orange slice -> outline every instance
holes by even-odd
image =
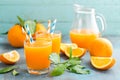
[[[92,66],[96,68],[97,69],[102,70],[106,70],[112,67],[115,63],[116,62],[114,58],[110,57],[96,57],[92,56],[91,58],[91,62]]]
[[[113,49],[112,44],[108,39],[104,38],[98,38],[94,40],[91,45],[90,50],[90,54],[91,56],[102,57],[111,57],[112,55]]]
[[[19,53],[15,50],[11,51],[6,53],[4,53],[0,55],[0,59],[3,63],[8,64],[15,64],[20,58],[20,57]]]
[[[62,43],[61,42],[60,47],[61,52],[65,53],[66,48],[71,47],[73,49],[78,48],[77,44],[73,43]]]
[[[81,57],[85,54],[86,50],[87,49],[81,48],[72,48],[72,57]],[[66,47],[65,54],[68,58],[69,56],[70,58],[70,47],[68,47],[67,49]]]

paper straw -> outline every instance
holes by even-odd
[[[26,32],[22,26],[22,32],[26,35],[26,39],[29,40],[29,38]]]
[[[56,22],[58,20],[55,19],[52,24],[51,27],[50,33],[53,34],[55,30]]]
[[[48,20],[48,26],[47,33],[50,33],[51,21],[52,20]]]
[[[26,32],[30,39],[30,43],[34,42],[33,41],[33,39],[30,32],[28,25],[25,25]]]

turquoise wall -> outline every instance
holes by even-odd
[[[68,34],[69,30],[71,26],[74,15],[73,4],[76,3],[89,7],[95,8],[96,10],[96,12],[101,13],[103,14],[106,20],[107,25],[106,28],[105,33],[104,31],[103,35],[120,35],[120,29],[119,31],[120,23],[120,1],[118,0],[0,0],[0,32],[4,32],[8,31],[9,28],[13,26],[13,24],[17,23],[18,21],[16,16],[18,16],[18,15],[25,19],[36,19],[40,21],[43,21],[45,25],[47,25],[47,21],[48,19],[52,19],[52,20],[56,18],[58,21],[56,25],[56,29],[57,29],[61,30],[63,34]]]

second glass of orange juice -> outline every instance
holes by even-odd
[[[61,37],[61,32],[59,31],[55,31],[52,35],[51,33],[52,43],[52,52],[58,53],[59,54],[60,53],[60,49]]]
[[[37,40],[31,43],[28,41],[27,40],[24,44],[24,51],[26,59],[27,69],[28,67],[28,72],[32,74],[41,74],[48,73],[50,64],[49,55],[51,54],[52,50],[52,40],[50,39],[44,38],[40,40]]]
[[[54,52],[58,54],[60,53],[60,49],[61,37],[61,32],[59,31],[55,31],[53,34],[47,33],[46,32],[38,33],[36,37],[36,40],[41,40],[42,38],[46,38],[50,37],[52,41],[52,52]]]

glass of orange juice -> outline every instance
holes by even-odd
[[[59,54],[60,53],[60,49],[61,37],[61,32],[59,31],[55,31],[52,35],[51,33],[52,43],[52,52],[58,53]]]
[[[61,32],[60,31],[56,31],[52,34],[48,33],[44,32],[46,33],[42,32],[37,34],[36,39],[37,40],[41,40],[43,38],[50,37],[52,41],[52,52],[58,53],[59,54],[60,53],[60,49],[61,37]],[[44,36],[42,35],[45,34]]]
[[[24,46],[24,51],[26,59],[27,69],[28,67],[28,72],[32,74],[44,74],[49,72],[49,68],[50,64],[49,55],[51,54],[52,50],[52,40],[47,38],[43,38],[41,39],[33,41],[35,42],[30,43],[29,41],[25,41]]]

